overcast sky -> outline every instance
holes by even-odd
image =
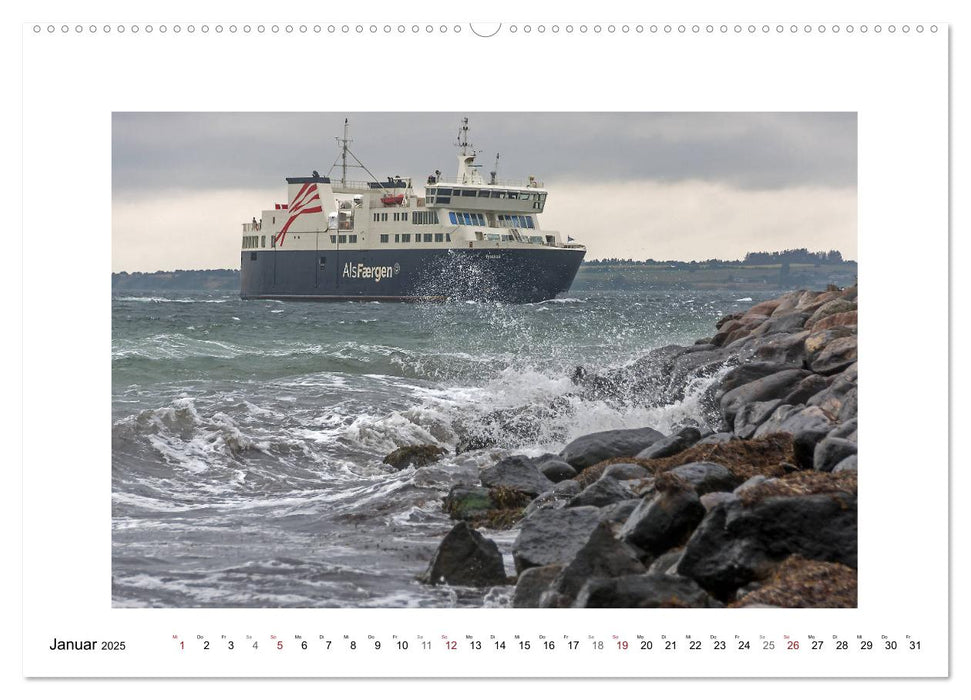
[[[848,258],[856,259],[857,119],[854,113],[347,113],[116,113],[113,117],[113,267],[114,271],[239,267],[240,224],[287,197],[284,177],[329,171],[338,151],[334,137],[341,133],[345,116],[351,118],[351,149],[376,176],[409,175],[418,187],[436,168],[452,179],[456,166],[454,142],[462,116],[470,116],[471,136],[486,174],[500,152],[499,178],[534,176],[544,181],[550,194],[540,225],[566,233],[588,246],[587,259],[607,257],[673,259],[739,258],[749,251],[802,247],[839,250]]]

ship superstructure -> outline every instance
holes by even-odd
[[[329,176],[287,177],[288,201],[263,211],[261,217],[243,225],[241,264],[241,297],[248,298],[327,300],[412,300],[481,299],[523,302],[546,300],[569,289],[585,253],[585,247],[540,226],[539,217],[545,209],[548,192],[540,181],[531,176],[521,181],[500,180],[494,170],[487,181],[481,174],[469,136],[468,119],[463,120],[456,143],[459,148],[457,176],[453,182],[443,180],[440,172],[427,176],[421,196],[407,177],[374,178],[349,149],[348,123],[339,142],[339,156]],[[371,179],[348,180],[348,169],[362,168]]]

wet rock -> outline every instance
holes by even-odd
[[[727,599],[740,587],[767,574],[775,563],[791,554],[799,554],[810,559],[839,562],[855,568],[857,557],[857,511],[855,494],[839,493],[784,497],[771,497],[747,507],[739,500],[727,502],[710,511],[689,540],[677,569],[678,574],[692,578],[704,588],[723,600]]]
[[[637,454],[636,457],[640,459],[651,459],[667,457],[678,453],[697,443],[701,438],[701,432],[696,427],[686,427],[677,433],[661,439]]]
[[[617,502],[604,507],[600,509],[599,520],[602,522],[614,523],[621,525],[627,521],[632,513],[643,500],[639,498],[634,498]]]
[[[639,429],[606,431],[585,435],[574,440],[563,449],[560,456],[578,471],[607,459],[632,456],[664,437],[660,432],[649,427]]]
[[[706,509],[701,505],[698,495],[692,490],[668,490],[661,493],[649,502],[642,501],[630,516],[618,534],[619,538],[637,547],[653,557],[682,544],[704,517]]]
[[[618,481],[614,479],[601,477],[568,502],[568,507],[574,507],[593,506],[599,508],[621,501],[635,498],[635,495]]]
[[[593,578],[611,578],[631,574],[646,573],[646,568],[639,560],[637,551],[615,538],[611,526],[607,523],[599,523],[593,531],[588,540],[556,578],[548,590],[541,598],[541,607],[570,607],[587,581]]]
[[[814,372],[827,375],[837,373],[842,371],[857,361],[857,339],[855,335],[850,337],[839,338],[828,343],[810,363],[810,368]]]
[[[846,458],[857,454],[857,443],[845,439],[836,437],[826,437],[817,444],[814,451],[813,468],[817,471],[832,471],[835,466]]]
[[[712,444],[721,444],[736,439],[736,437],[733,432],[718,432],[704,437],[697,442],[696,446]]]
[[[722,503],[736,499],[736,495],[732,492],[717,491],[706,493],[700,497],[700,502],[706,512],[710,511]]]
[[[595,507],[578,507],[553,510],[546,509],[535,512],[523,521],[521,530],[513,545],[512,550],[516,571],[520,573],[528,568],[569,562],[586,542],[599,521],[599,510]]]
[[[759,401],[745,405],[736,413],[734,423],[734,434],[741,439],[747,439],[752,437],[758,428],[783,402],[779,398],[769,401]]]
[[[855,312],[857,309],[857,303],[841,298],[836,298],[823,304],[813,312],[806,323],[807,327],[812,327],[817,323],[829,316],[850,312]]]
[[[732,493],[733,495],[737,496],[743,493],[749,489],[753,488],[767,481],[769,477],[760,474],[756,474],[751,477],[734,489]]]
[[[501,585],[507,581],[501,554],[496,543],[483,536],[464,522],[460,522],[446,535],[435,554],[424,578],[427,583],[469,586],[481,586]]]
[[[793,405],[804,404],[813,396],[828,387],[830,383],[829,379],[820,375],[815,374],[811,374],[797,384],[791,392],[782,399],[782,403]]]
[[[792,369],[782,371],[742,385],[730,390],[722,396],[719,403],[722,415],[728,425],[733,425],[736,413],[747,404],[780,398],[788,394],[792,389],[796,385],[810,373],[800,369]]]
[[[396,469],[401,470],[409,466],[422,467],[437,461],[448,451],[444,448],[430,444],[410,445],[401,447],[386,455],[382,461]]]
[[[589,608],[701,608],[722,607],[721,603],[714,599],[691,579],[678,576],[648,573],[623,576],[609,579],[599,578],[589,580],[581,590],[577,598],[576,607]]]
[[[538,468],[545,477],[554,483],[558,483],[576,476],[577,471],[566,462],[558,458],[554,458],[541,462],[537,461]]]
[[[719,389],[716,397],[719,401],[724,395],[732,390],[760,379],[771,376],[783,371],[801,369],[798,366],[775,362],[750,362],[734,368],[726,373],[719,384]]]
[[[657,557],[650,565],[648,569],[648,574],[667,574],[674,575],[674,571],[683,552],[683,548],[678,548],[665,553]]]
[[[842,423],[831,430],[827,437],[843,438],[853,442],[857,442],[858,423],[856,418],[853,418],[843,423]]]
[[[778,316],[773,315],[761,324],[753,331],[753,335],[767,335],[777,333],[784,333],[788,334],[802,331],[806,322],[809,317],[808,313],[796,311],[790,313]]]
[[[756,438],[766,435],[783,432],[794,435],[804,431],[822,431],[827,432],[832,429],[833,422],[822,410],[814,406],[793,406],[781,405],[773,413],[755,432]]]
[[[560,494],[553,490],[542,493],[532,500],[526,507],[523,514],[527,518],[537,511],[544,509],[553,509],[565,507],[567,503],[573,496],[567,496]]]
[[[854,326],[858,326],[858,315],[857,311],[848,311],[850,312],[839,313],[828,316],[816,322],[810,329],[814,332],[837,327]]]
[[[833,467],[833,473],[837,473],[847,471],[857,471],[857,465],[858,455],[853,454],[840,461],[837,465]]]
[[[490,489],[483,487],[470,487],[456,486],[451,488],[444,500],[443,510],[453,518],[461,520],[472,520],[482,517],[489,511],[496,508],[497,504],[493,501],[490,495]]]
[[[553,488],[553,492],[561,497],[570,498],[579,494],[582,490],[582,486],[577,482],[572,479],[557,483]]]
[[[546,591],[563,569],[563,565],[551,565],[547,566],[529,568],[521,573],[517,581],[511,607],[518,608],[539,608],[542,594]]]
[[[823,426],[820,427],[797,431],[793,436],[793,452],[795,464],[801,469],[812,469],[816,444],[828,434]]]
[[[514,455],[503,459],[494,465],[481,471],[480,478],[483,485],[490,487],[502,487],[535,496],[552,489],[554,484],[540,472],[530,458],[520,455]]]
[[[710,462],[693,462],[673,468],[666,473],[678,477],[693,486],[698,495],[716,491],[731,491],[740,481],[723,465]]]
[[[725,349],[732,353],[736,353],[741,357],[751,357],[752,361],[785,365],[794,368],[802,367],[806,355],[805,340],[809,335],[808,330],[792,334],[774,334],[766,336],[750,336],[731,344]]]
[[[602,478],[608,478],[620,481],[651,478],[653,475],[651,471],[640,465],[631,463],[617,463],[607,466],[603,473]]]

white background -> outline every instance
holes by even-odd
[[[24,361],[24,672],[36,674],[46,666],[35,652],[53,637],[128,638],[164,650],[163,635],[282,629],[282,634],[328,627],[389,634],[407,630],[461,634],[502,629],[610,633],[641,630],[625,611],[559,613],[510,611],[126,611],[110,609],[109,430],[110,111],[251,109],[251,95],[291,74],[313,72],[314,57],[341,55],[366,63],[369,56],[406,55],[413,61],[417,100],[395,103],[394,109],[489,110],[489,93],[509,83],[492,80],[526,64],[543,69],[544,82],[518,92],[523,110],[847,110],[860,112],[860,243],[863,370],[861,374],[861,510],[860,609],[855,611],[772,611],[683,613],[652,612],[650,627],[672,632],[783,633],[911,634],[940,644],[947,639],[947,185],[946,40],[925,35],[775,35],[616,35],[470,37],[467,29],[461,35],[388,37],[262,36],[117,35],[29,37],[24,44]],[[945,27],[952,14],[923,4],[919,15],[886,5],[879,18],[814,4],[814,12],[783,16],[761,7],[732,16],[713,10],[548,14],[534,8],[522,22],[609,24],[757,24],[910,23]],[[468,14],[390,4],[366,15],[354,8],[278,13],[276,7],[237,8],[234,13],[177,12],[171,4],[153,22],[264,23],[366,23],[448,24],[522,17],[495,4]],[[275,110],[387,110],[369,86],[348,90],[338,105],[324,80],[315,92],[283,91]],[[438,90],[424,66],[430,54],[498,69],[475,71],[478,90],[459,105],[448,89]],[[43,24],[135,21],[128,13],[35,10],[21,18]],[[816,675],[817,669],[791,667],[775,656],[752,674]],[[913,270],[908,253],[918,243],[927,264],[902,286],[898,270]],[[64,684],[34,681],[20,688],[31,696],[65,692]],[[881,668],[828,669],[874,676],[909,672],[895,663]],[[702,674],[728,675],[709,654],[692,668]],[[924,673],[946,673],[946,657],[928,652]],[[151,676],[185,673],[163,656]],[[518,669],[475,666],[477,675],[515,674]],[[148,667],[128,660],[116,673],[145,674]],[[86,656],[84,667],[62,667],[68,674],[87,674],[98,657]],[[366,675],[385,666],[370,659],[355,672]],[[651,65],[649,89],[636,78]],[[546,675],[575,675],[578,669],[562,668]],[[687,675],[692,671],[666,667],[655,671]],[[20,655],[16,644],[4,652],[8,660]],[[107,692],[120,693],[127,685],[116,681]],[[439,685],[432,692],[470,692]],[[6,532],[17,532],[21,524],[11,518]],[[6,44],[19,42],[19,25]],[[931,692],[954,689],[937,682]],[[292,681],[283,692],[301,691]],[[191,686],[214,692],[213,684]],[[65,316],[66,297],[74,308]]]

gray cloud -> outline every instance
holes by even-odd
[[[849,187],[856,186],[857,118],[853,113],[454,113],[114,113],[113,118],[113,191],[116,197],[144,196],[147,190],[193,190],[280,187],[285,176],[328,171],[337,153],[334,138],[341,132],[344,116],[351,118],[353,150],[378,177],[395,174],[415,177],[417,183],[437,168],[454,176],[456,152],[453,143],[461,116],[470,116],[473,139],[485,170],[491,169],[497,151],[502,153],[500,177],[520,177],[531,174],[546,180],[597,181],[653,180],[664,182],[700,180],[746,189],[774,189],[798,186]],[[497,97],[498,107],[515,108],[515,90],[507,98]]]

